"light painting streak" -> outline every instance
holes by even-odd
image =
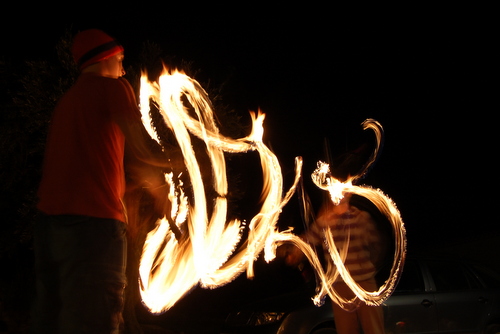
[[[213,288],[229,283],[246,270],[249,277],[253,276],[253,263],[262,251],[265,242],[276,228],[276,223],[282,208],[293,194],[296,182],[284,197],[282,191],[283,185],[280,166],[277,158],[262,142],[264,113],[251,113],[253,126],[249,136],[239,139],[226,138],[220,134],[215,123],[211,104],[205,91],[197,82],[184,74],[177,71],[170,73],[165,69],[157,83],[148,82],[144,74],[142,79],[140,97],[143,121],[152,138],[158,140],[151,123],[149,112],[149,99],[156,103],[165,123],[174,133],[182,151],[193,192],[192,201],[185,196],[180,185],[174,185],[174,178],[167,178],[172,190],[169,198],[173,208],[171,216],[158,221],[155,229],[148,234],[140,263],[141,296],[145,305],[154,313],[164,312],[174,305],[182,296],[198,284],[206,288]],[[260,211],[248,224],[249,236],[242,246],[236,249],[241,238],[243,223],[237,220],[227,222],[227,182],[224,152],[246,152],[250,150],[257,151],[260,157],[263,174],[262,202]],[[213,186],[218,195],[213,201],[207,201],[200,167],[197,162],[190,135],[198,136],[205,144],[211,162]],[[186,232],[177,240],[173,234],[170,224],[175,224]],[[184,105],[183,97],[191,104],[191,111]],[[296,183],[299,179],[301,164],[298,162]],[[191,117],[189,111],[195,114],[195,118]],[[212,207],[208,210],[209,203],[213,203]]]
[[[187,196],[178,178],[170,174],[164,175],[170,187],[169,201],[172,207],[170,216],[157,221],[156,228],[148,234],[140,263],[140,291],[144,304],[153,313],[165,312],[187,293],[198,284],[205,288],[216,288],[232,281],[246,270],[247,277],[253,277],[253,263],[263,250],[266,261],[274,260],[277,246],[285,242],[291,242],[304,252],[317,273],[319,284],[315,303],[319,304],[326,294],[341,305],[352,305],[356,300],[342,300],[331,287],[338,274],[342,277],[360,300],[368,304],[381,304],[392,292],[403,264],[406,244],[404,226],[393,202],[378,190],[351,185],[354,178],[343,184],[330,176],[327,165],[320,163],[312,176],[317,186],[329,192],[334,203],[338,203],[347,191],[367,197],[390,219],[395,232],[398,248],[389,280],[377,292],[366,292],[353,281],[343,264],[344,255],[338,253],[329,230],[325,229],[325,241],[338,271],[333,268],[324,272],[312,247],[289,230],[280,232],[276,225],[282,209],[293,195],[301,176],[302,160],[297,157],[294,182],[288,191],[283,195],[283,179],[278,159],[262,141],[265,114],[252,112],[252,131],[247,137],[236,139],[228,138],[221,135],[216,125],[211,103],[207,94],[197,82],[181,72],[164,70],[157,82],[149,82],[145,74],[141,77],[140,105],[144,125],[153,139],[159,141],[150,117],[149,103],[150,99],[156,104],[167,126],[172,130],[181,148],[193,196]],[[256,151],[260,158],[263,178],[261,211],[248,222],[248,237],[239,245],[245,224],[238,220],[227,221],[227,194],[228,188],[224,153],[248,152]],[[208,200],[202,178],[202,171],[198,164],[191,140],[191,134],[204,142],[210,161],[213,186],[217,194],[216,198]],[[363,126],[377,130],[378,125],[368,120]],[[174,230],[182,231],[181,236],[174,236]]]
[[[313,300],[316,305],[321,305],[326,294],[336,303],[348,311],[354,308],[362,301],[368,305],[380,305],[392,294],[399,279],[405,262],[407,242],[406,237],[406,230],[399,211],[393,201],[380,190],[365,186],[356,186],[352,183],[361,178],[375,161],[381,144],[382,128],[380,124],[371,118],[362,123],[364,129],[372,129],[376,135],[377,145],[372,157],[359,174],[352,176],[344,183],[330,176],[329,164],[318,162],[318,167],[312,175],[313,182],[321,189],[328,191],[333,204],[338,204],[347,192],[368,198],[390,222],[394,234],[395,246],[393,262],[389,277],[377,291],[367,291],[360,287],[352,278],[344,263],[346,256],[347,247],[344,248],[344,253],[340,254],[337,249],[330,228],[323,228],[325,246],[331,256],[334,266],[328,266],[325,272],[313,248],[299,237],[290,233],[274,233],[272,238],[266,244],[266,259],[270,262],[275,256],[277,246],[285,242],[291,242],[304,253],[314,269],[318,280],[317,293]],[[346,299],[337,294],[333,286],[339,275],[356,296],[352,299]]]

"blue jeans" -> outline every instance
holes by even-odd
[[[36,283],[37,294],[33,312],[33,333],[118,333],[123,325],[122,313],[124,302],[124,290],[126,283],[125,269],[126,265],[126,224],[116,220],[72,215],[50,216],[43,215],[35,224],[34,236]]]

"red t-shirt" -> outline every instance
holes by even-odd
[[[125,192],[124,155],[125,137],[115,120],[119,118],[132,122],[140,122],[140,112],[137,106],[134,93],[129,83],[124,79],[114,79],[91,74],[82,74],[75,84],[61,100],[54,111],[46,148],[42,178],[38,193],[39,199],[38,208],[43,212],[50,215],[72,214],[114,219],[125,221],[124,209],[121,200]]]

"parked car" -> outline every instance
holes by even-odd
[[[499,274],[480,266],[467,263],[463,261],[428,259],[407,259],[402,276],[394,293],[383,305],[385,319],[386,333],[474,333],[489,334],[500,333],[500,278]],[[227,316],[221,333],[226,334],[331,334],[336,333],[330,298],[320,307],[314,306],[311,300],[314,292],[308,288],[247,304]]]

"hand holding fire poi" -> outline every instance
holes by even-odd
[[[149,104],[150,98],[156,104],[166,124],[174,133],[182,151],[192,191],[192,200],[188,199],[178,178],[171,173],[164,176],[170,187],[169,201],[172,205],[171,215],[158,221],[155,229],[148,234],[143,250],[139,268],[142,300],[152,313],[165,312],[189,291],[198,284],[206,288],[214,288],[231,282],[245,270],[248,277],[253,277],[253,263],[264,249],[267,262],[274,258],[276,247],[283,242],[292,242],[304,252],[315,269],[321,282],[315,300],[316,304],[327,294],[336,302],[342,305],[354,302],[341,299],[330,286],[337,274],[323,272],[318,258],[311,247],[289,231],[279,232],[276,225],[281,210],[293,194],[300,178],[302,163],[300,158],[296,158],[296,172],[294,182],[287,193],[283,194],[283,180],[278,159],[262,142],[264,114],[252,114],[252,131],[246,138],[233,139],[221,136],[215,123],[211,103],[205,91],[195,80],[177,71],[169,73],[165,68],[157,83],[148,82],[144,73],[141,79],[140,102],[143,122],[151,137],[159,141],[149,116]],[[337,252],[330,232],[325,230],[325,240],[339,273],[360,300],[370,304],[379,304],[390,295],[399,275],[405,255],[405,232],[399,213],[390,199],[377,190],[354,186],[350,182],[341,183],[328,175],[328,165],[321,164],[312,178],[319,187],[330,192],[333,201],[340,200],[346,190],[369,198],[392,223],[399,249],[396,253],[390,280],[376,292],[366,292],[353,282],[343,264],[342,257]],[[246,152],[252,150],[259,154],[263,173],[262,204],[259,213],[253,217],[248,226],[248,238],[238,247],[245,224],[238,220],[226,221],[227,205],[226,195],[228,189],[224,153]],[[199,166],[192,146],[190,134],[199,138],[205,143],[212,168],[212,178],[216,196],[211,202],[207,200]],[[184,103],[186,99],[191,106],[191,111],[196,117],[191,117]],[[188,231],[179,238],[175,238],[174,231]],[[213,203],[212,207],[208,211],[208,203]]]

